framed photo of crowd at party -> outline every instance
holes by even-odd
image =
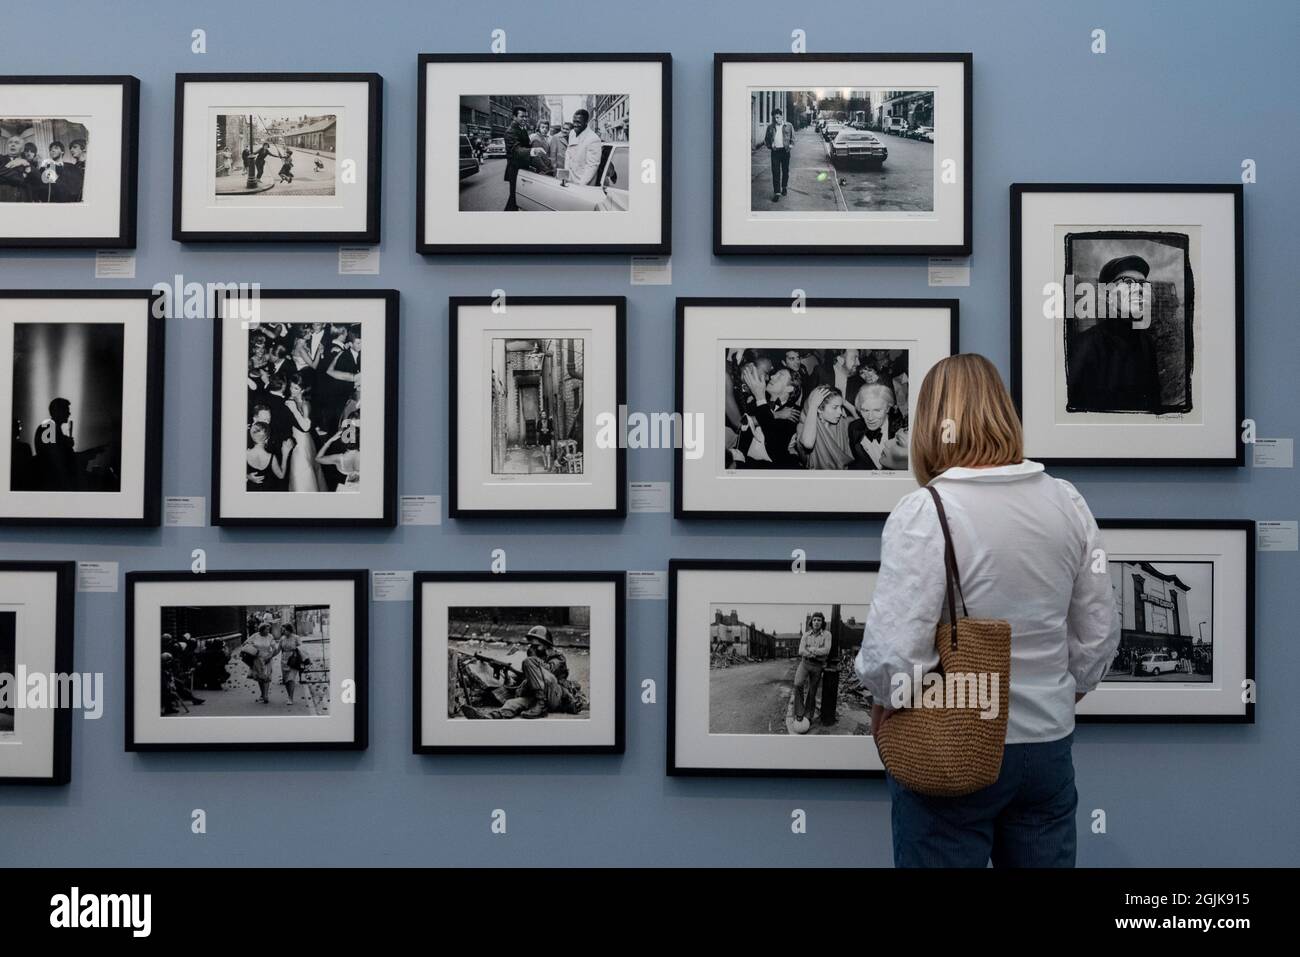
[[[393,290],[262,290],[250,297],[231,290],[218,300],[214,339],[212,523],[218,525],[394,526],[395,522],[398,425],[398,293]]]
[[[873,696],[859,684],[853,664],[859,648],[879,566],[876,562],[808,561],[805,573],[792,574],[788,561],[672,560],[669,565],[669,692],[667,772],[671,775],[826,776],[882,777],[884,768],[869,728]]]
[[[157,526],[160,519],[164,321],[157,295],[147,290],[96,291],[0,290],[0,407],[11,426],[11,442],[0,454],[0,525],[86,525]]]
[[[792,518],[885,517],[901,497],[916,488],[909,461],[909,425],[914,402],[912,384],[920,382],[933,364],[957,351],[958,305],[957,300],[811,299],[799,304],[785,299],[677,299],[676,395],[685,438],[675,450],[675,511],[677,518],[736,518],[756,515]]]
[[[130,572],[126,579],[126,751],[275,750],[359,750],[367,747],[368,572],[361,570],[211,571],[199,576],[187,572]]]
[[[1050,465],[1243,466],[1245,456],[1240,424],[1244,417],[1244,316],[1243,189],[1240,184],[1193,185],[1013,184],[1011,190],[1012,395],[1023,419],[1026,455]]]
[[[73,673],[75,562],[0,561],[0,784],[66,784],[70,780],[72,710],[80,708],[88,718],[104,703],[96,698],[97,689],[84,683],[92,677]]]
[[[419,58],[419,110],[417,180],[417,251],[424,254],[471,253],[553,253],[557,252],[666,254],[670,251],[671,57],[667,54],[422,54]]]
[[[139,105],[140,82],[132,76],[0,76],[0,241],[0,248],[87,247],[100,248],[134,248],[136,242]]]
[[[418,754],[475,753],[624,753],[624,574],[620,572],[532,572],[510,573],[418,572],[415,577],[413,641],[414,708],[413,749]]]
[[[971,202],[972,58],[970,53],[716,54],[714,61],[714,254],[829,255],[879,254],[969,256],[972,248]]]
[[[625,351],[626,300],[622,297],[511,297],[504,303],[494,299],[453,297],[449,303],[449,474],[449,512],[452,517],[623,517],[626,513],[626,448],[616,435],[619,408],[626,402]]]
[[[222,74],[177,74],[175,93],[175,150],[173,192],[173,239],[182,242],[379,242],[383,78],[374,73],[226,73]]]

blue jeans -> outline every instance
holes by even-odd
[[[994,867],[1074,867],[1076,855],[1076,814],[1078,799],[1075,784],[1070,735],[1054,742],[1006,745],[1000,775],[992,785],[963,797],[929,797],[913,792],[887,775],[891,796],[895,867],[948,867],[985,868],[991,859]]]

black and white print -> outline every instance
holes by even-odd
[[[491,417],[493,475],[582,474],[584,442],[583,393],[584,389],[584,340],[580,338],[511,339],[497,338],[492,341]]]
[[[214,197],[218,203],[238,197],[261,197],[271,201],[287,196],[333,198],[336,192],[338,127],[339,115],[334,112],[320,112],[318,107],[275,108],[246,112],[218,112],[214,118],[216,128]]]
[[[0,138],[4,151],[0,159],[0,204],[29,203],[79,203],[83,201],[89,152],[89,132],[82,118],[52,117],[0,117]]]
[[[1121,641],[1103,681],[1120,683],[1136,681],[1168,683],[1211,682],[1214,677],[1214,563],[1205,561],[1110,561],[1109,571],[1121,624]]]

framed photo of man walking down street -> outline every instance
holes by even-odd
[[[968,256],[971,252],[972,55],[968,53],[841,53],[757,54],[715,53],[714,62],[714,254],[823,255],[921,255]]]
[[[1011,393],[1023,420],[1026,456],[1050,465],[1236,466],[1244,465],[1244,302],[1243,189],[1240,184],[1012,184],[1011,189]]]
[[[375,73],[215,73],[176,75],[173,199],[173,238],[180,242],[289,242],[378,243],[380,238],[380,198],[383,79]]]
[[[670,252],[672,60],[667,53],[571,54],[421,54],[419,58],[419,102],[417,163],[417,251],[426,254],[536,253],[610,253],[663,255]]]

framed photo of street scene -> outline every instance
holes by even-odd
[[[164,321],[160,295],[148,290],[77,291],[65,290],[0,290],[0,410],[12,427],[12,442],[0,452],[0,525],[158,526],[161,516],[161,472]]]
[[[133,76],[0,76],[0,229],[0,248],[135,248],[136,241],[137,190],[140,83]]]
[[[1242,520],[1100,520],[1105,558],[1121,623],[1121,641],[1101,683],[1076,706],[1079,722],[1187,722],[1254,723],[1255,522]]]
[[[416,248],[421,254],[554,253],[666,254],[670,253],[672,60],[667,53],[529,54],[420,54],[419,61]]]
[[[92,708],[73,670],[75,583],[75,562],[0,561],[0,680],[5,686],[0,702],[0,786],[8,784],[60,785],[69,783],[71,763],[71,729],[73,708]],[[33,691],[42,686],[46,693],[39,699],[33,698]],[[71,680],[61,684],[56,677],[67,675]]]
[[[714,255],[916,255],[969,256],[972,248],[971,194],[972,60],[971,53],[715,53],[714,58]]]
[[[510,297],[506,300],[483,297],[452,297],[449,302],[449,516],[511,517],[623,518],[626,513],[626,443],[618,439],[619,410],[626,402],[625,347],[625,297]]]
[[[1011,189],[1011,393],[1023,420],[1026,456],[1050,465],[1240,466],[1245,462],[1241,431],[1244,414],[1244,304],[1243,187],[1239,184],[1012,184]]]
[[[127,751],[300,750],[361,750],[367,746],[368,572],[364,570],[277,570],[127,573],[126,579],[126,661],[125,738]]]
[[[231,289],[218,299],[214,337],[212,523],[216,525],[306,525],[332,527],[395,525],[398,441],[399,295],[396,290],[260,290],[246,297]]]
[[[279,242],[378,243],[380,238],[380,199],[383,80],[375,73],[184,73],[176,75],[173,199],[173,238],[180,242]]]
[[[622,754],[624,749],[625,586],[623,572],[417,572],[415,578],[413,644],[413,749],[416,754],[489,753],[561,753]]]
[[[676,775],[879,777],[885,772],[869,726],[873,697],[859,684],[853,667],[879,568],[879,562],[811,561],[797,574],[788,561],[674,560],[669,565],[667,774]]]
[[[678,298],[676,316],[676,408],[682,418],[684,440],[675,447],[675,513],[677,518],[884,518],[901,497],[917,487],[909,464],[909,425],[915,402],[911,382],[919,383],[934,364],[958,349],[958,301],[939,299],[808,299],[796,310],[789,299]]]

